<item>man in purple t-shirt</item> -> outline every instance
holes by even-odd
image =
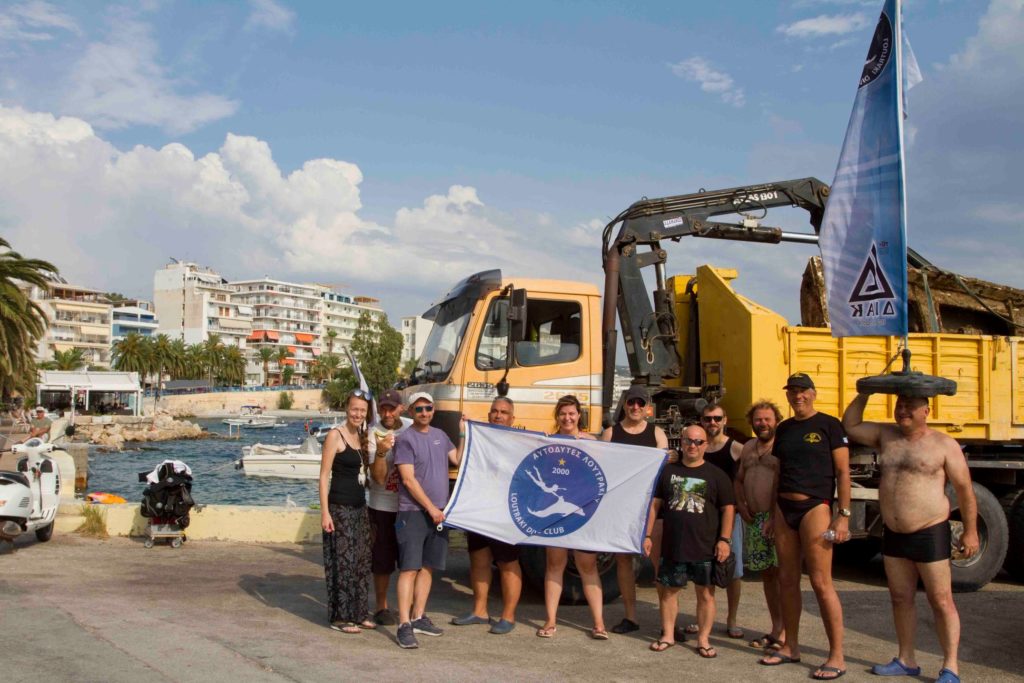
[[[399,624],[397,635],[398,644],[404,648],[418,648],[416,634],[439,636],[444,633],[424,613],[432,582],[432,571],[445,569],[448,541],[448,530],[438,528],[444,520],[443,508],[448,500],[448,463],[459,465],[459,453],[443,430],[430,426],[434,409],[432,396],[425,392],[417,392],[408,397],[413,424],[397,437],[394,449],[394,463],[399,473],[398,508],[396,531],[399,553],[399,574],[397,585]]]

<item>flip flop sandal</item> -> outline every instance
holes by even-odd
[[[650,645],[649,649],[654,652],[660,653],[666,650],[675,645],[675,643],[666,641],[658,640]]]
[[[359,625],[354,622],[339,622],[335,623],[331,623],[329,628],[347,634],[356,634],[361,633],[361,629]]]
[[[357,625],[360,629],[365,630],[374,630],[377,628],[377,624],[374,621],[367,619]]]
[[[759,638],[749,642],[749,646],[758,649],[777,649],[782,646],[782,642],[770,634],[766,634]]]
[[[706,647],[702,646],[697,648],[697,653],[703,658],[717,658],[717,652],[713,646]]]
[[[543,638],[553,638],[557,630],[557,627],[553,626],[551,627],[545,627],[539,628],[536,632],[536,636]]]
[[[590,633],[590,637],[595,640],[609,640],[609,634],[604,630],[592,629]]]
[[[726,630],[726,634],[728,638],[733,639],[743,639],[745,635],[744,631],[740,628],[733,626],[735,627],[728,627]]]
[[[764,657],[758,660],[758,663],[765,666],[777,666],[785,664],[793,664],[798,663],[802,660],[798,657],[792,657],[775,652]],[[779,661],[766,661],[771,659],[775,659]]]
[[[811,678],[815,680],[826,681],[835,680],[845,675],[846,671],[832,666],[826,666],[822,665],[812,674]],[[820,674],[835,674],[830,676],[824,676]]]

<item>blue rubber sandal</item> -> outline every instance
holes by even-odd
[[[489,619],[477,616],[471,613],[451,619],[450,624],[458,626],[490,624]]]
[[[921,672],[920,667],[907,667],[898,657],[894,657],[889,663],[882,665],[874,665],[871,670],[873,674],[881,676],[918,676]]]
[[[936,683],[960,683],[961,679],[957,674],[946,668],[942,668],[939,673]]]

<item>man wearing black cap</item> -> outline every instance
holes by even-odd
[[[377,608],[374,619],[378,625],[396,625],[398,616],[388,608],[387,594],[391,575],[397,567],[398,557],[398,547],[395,529],[398,506],[398,473],[394,465],[393,448],[396,436],[412,422],[402,417],[403,407],[400,394],[394,390],[387,390],[378,402],[380,424],[374,429],[369,442],[369,458],[371,479],[369,483],[368,504],[371,526],[374,532],[371,554],[371,564]]]
[[[668,439],[663,430],[647,420],[647,408],[649,397],[646,388],[640,385],[633,385],[626,392],[623,404],[623,419],[602,433],[601,441],[653,447],[664,450],[668,448]],[[616,555],[618,585],[622,596],[625,614],[623,620],[611,629],[613,633],[624,634],[638,630],[639,626],[636,615],[636,589],[634,565],[635,555],[621,553]],[[661,523],[659,520],[650,531],[655,548],[655,553],[659,552],[661,536]],[[655,554],[651,557],[659,557]]]
[[[815,680],[834,680],[844,675],[842,607],[832,581],[832,545],[849,540],[850,494],[849,454],[847,438],[839,419],[814,410],[816,394],[814,382],[806,373],[795,373],[789,377],[784,388],[794,416],[783,421],[776,430],[773,452],[780,462],[775,532],[785,638],[782,648],[758,660],[764,665],[772,666],[801,661],[798,637],[801,612],[801,554],[806,561],[809,577],[817,600],[830,647],[827,660],[811,674]],[[833,499],[838,503],[837,515],[833,518],[832,507]],[[831,538],[825,536],[831,530]]]

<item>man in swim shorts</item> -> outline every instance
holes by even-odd
[[[755,403],[747,410],[746,417],[756,436],[743,446],[735,481],[738,513],[746,524],[743,538],[746,569],[753,571],[760,571],[764,593],[772,624],[770,632],[750,642],[750,646],[763,649],[780,647],[784,638],[778,577],[778,561],[774,539],[774,516],[779,462],[772,452],[776,428],[782,418],[781,411],[773,402],[764,400]]]
[[[883,558],[891,597],[899,651],[890,663],[873,666],[873,673],[885,676],[921,674],[915,658],[914,641],[916,629],[915,595],[919,577],[923,583],[934,615],[937,633],[944,655],[943,667],[937,680],[947,683],[959,682],[957,656],[960,631],[959,616],[952,596],[950,559],[951,553],[950,504],[944,492],[947,481],[952,484],[958,501],[963,529],[958,545],[958,556],[970,557],[978,553],[977,507],[966,459],[958,443],[950,437],[927,426],[930,407],[927,398],[898,396],[894,411],[895,424],[864,422],[863,415],[869,396],[860,393],[845,410],[843,424],[849,436],[858,443],[878,449],[881,469],[879,504],[883,522]]]

